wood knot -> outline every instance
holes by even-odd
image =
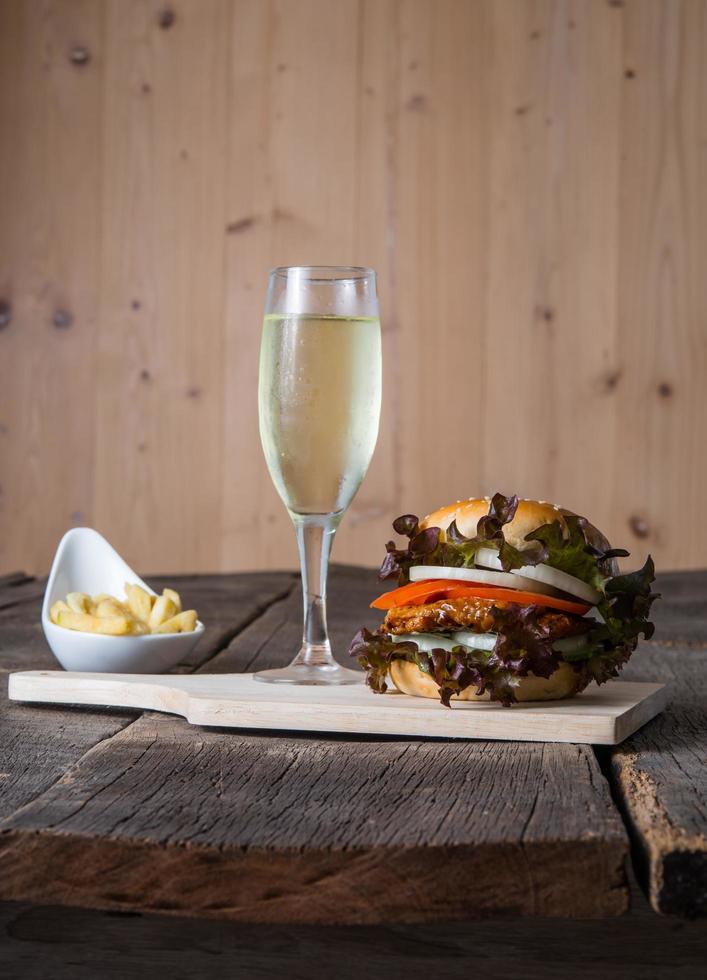
[[[140,90],[143,95],[148,95],[152,92],[152,88],[151,84],[147,82],[142,82]]]
[[[554,308],[548,305],[541,305],[536,306],[536,314],[538,318],[549,324],[554,322],[556,314]]]
[[[91,61],[91,55],[89,50],[86,46],[76,45],[70,49],[69,55],[69,59],[71,63],[79,67],[84,67]]]
[[[252,227],[255,223],[256,218],[249,216],[229,223],[226,227],[226,234],[236,234],[244,231]]]
[[[532,107],[530,104],[523,104],[515,108],[514,112],[516,116],[524,116],[529,112]]]
[[[425,110],[427,106],[427,97],[423,94],[419,93],[414,95],[406,102],[406,109],[415,112],[421,112]]]
[[[661,398],[670,398],[673,394],[673,388],[671,384],[667,382],[661,382],[657,388],[658,393]]]
[[[131,309],[135,311],[137,311],[141,309],[141,301],[137,299],[133,299],[131,303]]]
[[[199,399],[202,395],[203,392],[201,387],[197,386],[190,386],[186,391],[186,397],[192,399]]]
[[[272,220],[276,222],[281,221],[289,221],[295,219],[295,215],[290,211],[284,208],[277,206],[272,208],[271,214]]]
[[[536,30],[538,29],[532,31],[529,35],[529,39],[532,40],[537,40],[540,38],[541,34],[540,30]]]
[[[626,68],[624,72],[624,77],[627,79],[633,79],[636,77],[636,73],[634,69],[630,68]]]
[[[4,299],[0,299],[0,329],[6,328],[10,324],[12,317],[12,308],[10,302]]]
[[[52,319],[53,326],[59,329],[67,329],[71,327],[73,323],[73,317],[71,313],[63,309],[57,309],[54,313]]]
[[[629,527],[632,532],[637,538],[644,539],[650,536],[650,527],[646,520],[637,515],[632,515],[628,520]]]
[[[166,30],[172,27],[176,20],[176,15],[173,9],[165,6],[158,14],[157,22],[161,29]]]
[[[601,384],[604,391],[611,392],[615,390],[621,380],[622,374],[622,370],[617,368],[606,372],[601,379]]]
[[[146,383],[150,383],[152,380],[152,376],[149,370],[144,367],[140,372],[139,377],[142,382]]]

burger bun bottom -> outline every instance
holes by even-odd
[[[572,697],[578,692],[582,677],[567,662],[562,662],[549,678],[539,677],[531,673],[524,677],[519,678],[518,686],[513,689],[518,702],[554,700]],[[400,693],[439,700],[440,692],[439,687],[432,677],[420,670],[416,664],[402,659],[394,659],[389,665],[389,677]],[[473,685],[458,694],[452,695],[451,700],[466,701],[490,701],[490,695],[488,691],[478,696]]]

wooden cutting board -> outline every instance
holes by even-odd
[[[604,744],[618,744],[660,712],[666,704],[665,685],[614,681],[599,687],[592,685],[577,697],[563,701],[527,703],[509,708],[486,702],[455,702],[450,710],[431,699],[410,697],[396,692],[377,696],[362,684],[336,687],[276,685],[255,681],[252,674],[142,675],[48,671],[26,671],[9,675],[9,697],[18,701],[151,709],[181,715],[193,725],[292,731],[349,733]]]

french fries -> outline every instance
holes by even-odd
[[[151,611],[148,622],[149,628],[153,631],[177,614],[177,609],[175,604],[167,595],[163,595],[157,598]]]
[[[125,600],[103,593],[92,597],[86,593],[74,592],[68,594],[65,600],[58,600],[50,608],[50,618],[56,625],[79,631],[113,636],[130,635],[163,634],[195,631],[198,616],[195,610],[182,611],[182,602],[179,593],[172,589],[164,589],[161,596],[153,596],[136,584],[125,583]]]
[[[111,635],[126,635],[131,633],[131,624],[129,619],[124,616],[113,617],[113,616],[100,617],[71,610],[67,612],[60,609],[57,615],[56,621],[57,625],[78,631]]]
[[[125,616],[126,612],[125,605],[112,597],[103,598],[98,602],[95,598],[92,604],[93,608],[91,613],[100,618]]]
[[[143,622],[147,622],[149,618],[154,597],[152,596],[139,586],[132,584],[126,583],[125,586],[128,607],[135,618]]]
[[[91,603],[90,597],[84,593],[72,592],[67,595],[66,602],[71,610],[80,614],[90,613]]]
[[[176,609],[176,613],[182,613],[182,605],[181,598],[178,592],[174,590],[167,588],[163,590],[163,596],[169,599],[173,602]]]
[[[186,610],[172,617],[155,628],[152,632],[157,633],[191,632],[195,629],[197,617],[196,610]]]

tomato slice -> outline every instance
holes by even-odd
[[[472,597],[514,603],[525,606],[535,605],[584,616],[591,607],[587,604],[520,590],[440,579],[433,579],[407,585],[383,594],[371,603],[372,608],[386,610],[398,606],[423,604],[440,600]]]
[[[446,596],[451,588],[459,588],[459,583],[448,580],[426,580],[421,582],[409,584],[383,594],[371,603],[371,607],[383,610],[402,605],[417,604],[432,601],[431,596],[438,594],[442,598]]]

